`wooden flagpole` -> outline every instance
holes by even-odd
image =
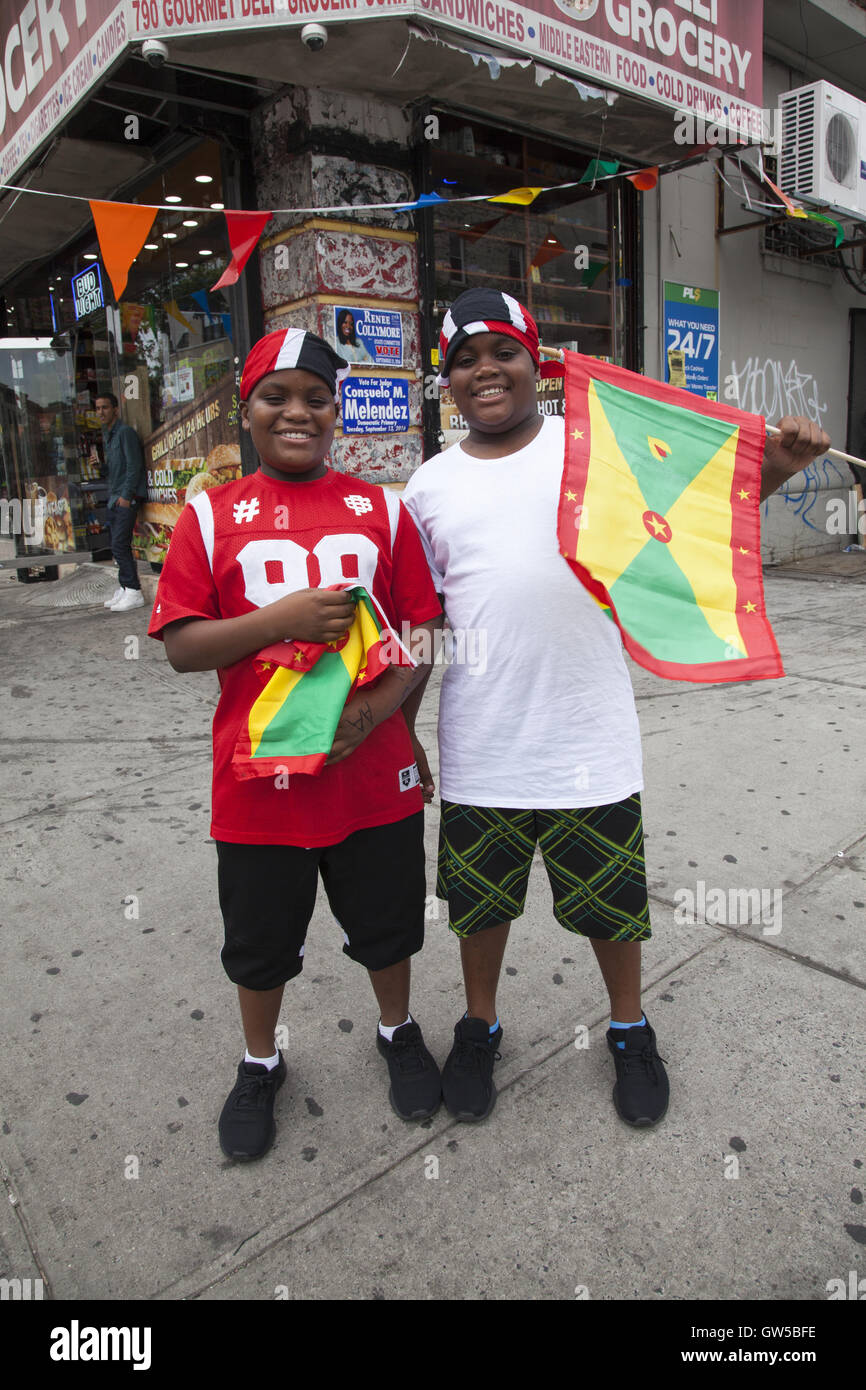
[[[828,456],[843,462],[856,465],[866,471],[866,460],[856,457],[830,447],[823,456]],[[539,352],[542,356],[564,362],[563,352],[559,349],[550,348],[540,345]],[[769,434],[777,435],[782,432],[776,427],[765,421],[766,429]]]

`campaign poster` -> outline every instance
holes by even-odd
[[[665,381],[685,388],[710,400],[717,401],[719,397],[720,296],[717,290],[664,282],[664,350]]]
[[[371,367],[401,368],[403,364],[403,333],[402,314],[398,311],[373,309],[361,306],[333,306],[333,343],[335,348],[347,362]]]
[[[344,434],[380,434],[406,431],[410,425],[409,382],[404,378],[351,376],[342,382],[342,398],[341,421]]]

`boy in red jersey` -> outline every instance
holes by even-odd
[[[381,1014],[376,1044],[389,1065],[391,1105],[403,1119],[427,1118],[440,1104],[440,1074],[408,1009],[411,955],[422,948],[425,896],[422,792],[401,704],[430,666],[390,667],[374,685],[347,700],[322,774],[236,779],[231,762],[239,729],[261,689],[253,661],[259,650],[280,639],[329,643],[344,638],[355,613],[348,596],[329,587],[355,580],[374,596],[393,628],[427,629],[423,639],[441,623],[440,609],[414,525],[396,495],[380,487],[344,477],[325,465],[338,416],[337,386],[348,366],[322,339],[296,328],[268,334],[250,351],[241,380],[242,418],[261,459],[258,473],[197,495],[181,513],[161,576],[149,633],[164,640],[169,661],[179,671],[218,669],[221,695],[213,726],[214,753],[212,837],[217,841],[220,902],[226,927],[222,962],[238,993],[247,1051],[219,1120],[220,1143],[228,1158],[251,1159],[263,1155],[274,1141],[274,1094],[286,1077],[285,1063],[273,1040],[285,983],[302,970],[306,931],[314,908],[319,873],[345,939],[344,952],[368,969]]]

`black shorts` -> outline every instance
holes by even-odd
[[[423,945],[426,889],[423,810],[397,822],[358,830],[336,845],[307,849],[290,845],[246,844],[217,841],[219,898],[225,926],[225,943],[220,956],[228,977],[239,986],[262,991],[278,987],[301,972],[308,926],[315,906],[319,872],[333,914],[345,936],[344,953],[371,971],[384,969],[419,951]]]

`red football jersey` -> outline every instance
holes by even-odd
[[[421,544],[408,512],[394,492],[329,470],[322,479],[301,483],[256,474],[200,493],[185,506],[174,530],[158,587],[149,633],[158,638],[167,625],[181,618],[225,619],[240,616],[299,590],[355,579],[374,594],[395,631],[432,619],[441,612]],[[213,803],[211,833],[216,840],[246,843],[282,843],[310,847],[336,843],[356,830],[400,820],[424,807],[407,728],[400,710],[369,734],[350,756],[319,774],[238,780],[230,765],[239,729],[261,689],[252,655],[219,672],[221,693],[213,725]]]

